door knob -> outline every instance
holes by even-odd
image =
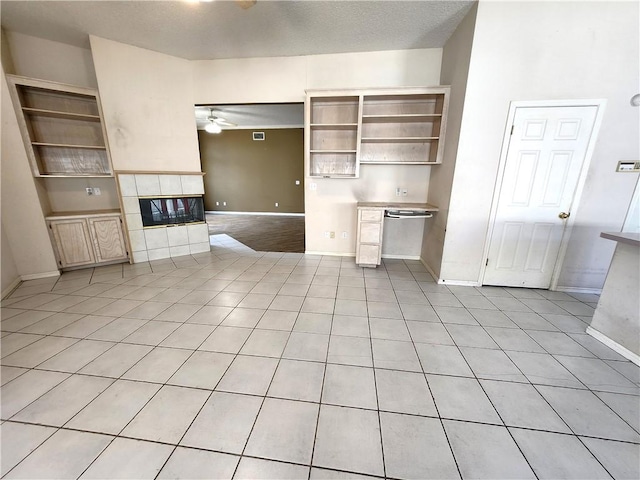
[[[564,220],[570,217],[570,213],[560,212],[558,216],[559,218]]]

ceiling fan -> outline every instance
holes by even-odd
[[[228,121],[223,118],[218,116],[214,114],[214,110],[210,107],[210,113],[207,118],[208,122],[205,127],[205,132],[218,134],[222,132],[222,126],[229,127],[236,127],[237,124]]]

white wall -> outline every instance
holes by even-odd
[[[194,109],[190,61],[96,37],[90,36],[91,44],[112,161],[115,170],[153,171],[174,172],[182,171],[189,172],[201,172]]]
[[[0,153],[1,165],[1,207],[3,230],[5,234],[16,265],[18,274],[22,276],[57,273],[57,266],[49,236],[24,145],[20,134],[16,116],[9,93],[8,86],[3,67],[1,78],[1,117],[2,121]]]
[[[231,103],[300,102],[305,100],[305,90],[310,89],[418,86],[439,86],[442,49],[416,49],[411,50],[286,57],[199,61],[193,62],[194,104]],[[355,205],[357,201],[397,201],[394,190],[399,186],[407,187],[409,195],[402,200],[410,202],[426,202],[427,198],[430,169],[439,167],[362,165],[359,179],[312,179],[307,176],[305,184],[306,251],[351,255],[355,253],[356,214]],[[418,254],[421,246],[421,234],[402,238],[406,245],[388,245],[389,251],[405,250]],[[336,239],[324,239],[324,231],[336,231]],[[347,232],[348,238],[342,240],[341,232]],[[317,184],[317,190],[311,190],[311,183]]]
[[[428,195],[428,202],[439,207],[439,212],[428,222],[422,245],[421,257],[435,275],[439,277],[443,252],[445,235],[449,211],[452,184],[457,155],[470,60],[477,9],[477,4],[469,12],[447,42],[443,50],[442,68],[440,80],[441,85],[451,85],[444,154],[442,164],[432,169]]]
[[[599,238],[600,231],[620,231],[636,180],[636,175],[615,173],[617,160],[640,158],[638,110],[630,106],[629,99],[637,90],[639,82],[638,2],[479,2],[453,186],[441,272],[441,279],[459,281],[479,281],[492,200],[505,125],[510,101],[531,100],[605,98],[608,102],[579,208],[571,209],[576,221],[558,287],[583,288],[601,288],[613,253],[613,243]]]

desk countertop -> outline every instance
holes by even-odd
[[[391,202],[358,202],[357,205],[358,208],[371,208],[390,209],[413,210],[422,210],[427,211],[436,212],[440,209],[433,205],[426,203],[413,203]]]
[[[625,243],[634,246],[640,246],[640,233],[614,232],[602,232],[600,236],[603,238],[616,241],[621,243]]]

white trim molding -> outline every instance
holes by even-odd
[[[385,259],[389,259],[410,260],[420,260],[422,259],[418,256],[397,255],[386,254],[382,254],[381,258]]]
[[[590,294],[594,294],[599,295],[602,293],[602,288],[593,288],[571,287],[567,287],[561,286],[563,287],[556,287],[554,291],[570,293]]]
[[[330,252],[308,251],[304,251],[305,255],[319,255],[324,256],[345,257],[354,257],[355,259],[355,253],[346,253]]]
[[[8,287],[3,290],[2,291],[0,295],[2,299],[3,299],[12,293],[19,286],[22,281],[20,277],[17,277]]]
[[[590,335],[607,346],[632,362],[640,367],[640,356],[624,347],[597,330],[588,325],[586,333]]]
[[[36,274],[34,274],[23,275],[19,278],[23,281],[33,280],[52,277],[56,277],[60,276],[60,271],[56,270],[56,271],[45,272]]]
[[[254,215],[277,216],[299,216],[303,217],[306,215],[303,213],[291,213],[269,212],[253,212],[231,211],[205,211],[205,214],[218,215],[228,215],[232,214],[239,215]]]

